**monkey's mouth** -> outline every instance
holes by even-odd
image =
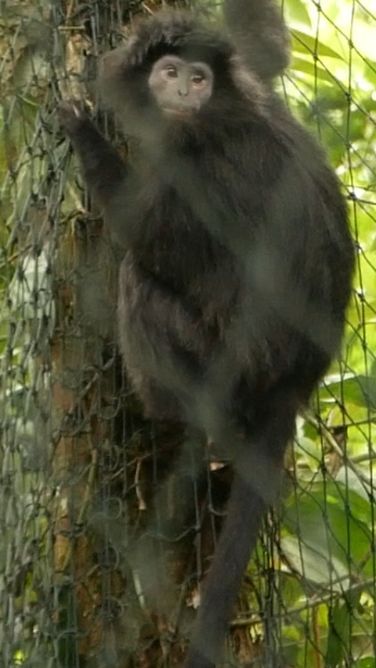
[[[191,107],[186,108],[178,107],[163,107],[163,112],[166,116],[173,117],[179,119],[185,120],[189,119],[194,115],[195,109]]]

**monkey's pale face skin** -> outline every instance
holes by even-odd
[[[155,100],[164,115],[178,119],[188,119],[198,112],[209,100],[212,94],[214,81],[213,71],[210,66],[202,62],[191,62],[174,55],[165,55],[156,61],[153,66],[148,81],[148,85]]]

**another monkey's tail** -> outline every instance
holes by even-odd
[[[246,479],[236,472],[228,506],[228,515],[216,549],[215,555],[205,584],[204,595],[198,614],[190,647],[183,668],[213,668],[220,659],[229,621],[250,555],[256,543],[262,519],[269,501],[259,488],[260,480],[256,486],[254,480]]]

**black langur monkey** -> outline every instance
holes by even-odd
[[[264,510],[276,498],[286,445],[293,435],[296,416],[339,348],[353,267],[353,248],[348,228],[346,209],[335,175],[327,165],[321,149],[292,116],[273,90],[272,79],[283,71],[288,61],[288,35],[273,0],[224,0],[226,30],[221,31],[185,12],[162,12],[137,24],[126,46],[106,54],[101,61],[99,84],[104,102],[114,111],[127,134],[139,140],[132,159],[126,165],[75,102],[62,102],[59,113],[62,124],[80,158],[88,186],[103,211],[108,230],[120,253],[118,312],[119,343],[128,376],[143,403],[146,414],[157,419],[182,420],[205,431],[232,456],[234,476],[227,517],[205,585],[204,591],[184,668],[210,668],[220,660],[228,623],[247,562],[254,547]]]

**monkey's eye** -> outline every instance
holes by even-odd
[[[169,78],[176,78],[178,75],[176,67],[172,65],[168,65],[165,70],[165,75]]]
[[[194,85],[198,86],[202,85],[205,81],[205,76],[203,73],[199,72],[196,72],[192,74],[191,79]]]

